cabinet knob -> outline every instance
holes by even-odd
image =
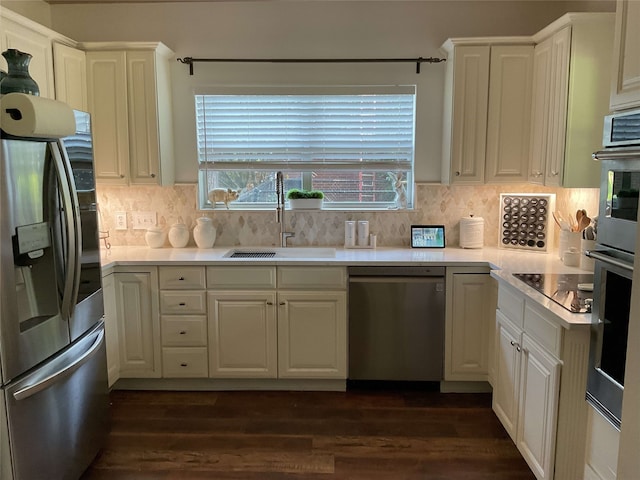
[[[155,178],[156,176],[156,174],[152,173],[151,172],[151,176],[150,174],[151,178]]]
[[[273,302],[266,302],[266,304],[271,306],[272,304],[273,306]]]
[[[181,363],[180,366],[182,367],[186,367],[189,365],[186,363]]]
[[[279,305],[282,306],[286,305],[286,302],[280,302]]]
[[[517,351],[520,352],[522,351],[522,348],[518,345],[516,348]]]
[[[456,176],[460,176],[461,173],[458,171],[456,171],[455,174]]]
[[[510,341],[511,346],[515,346],[516,344],[516,342],[514,341]]]
[[[120,178],[125,178],[125,175],[124,174],[120,174]]]
[[[179,306],[184,307],[182,306],[186,306],[186,303],[185,302],[181,302],[180,301]]]
[[[178,278],[179,281],[183,281],[186,279],[182,276]]]
[[[558,176],[558,172],[556,171],[551,171],[550,174],[551,172],[551,176]]]
[[[187,332],[183,330],[184,331],[180,331],[179,334],[182,335],[186,335]]]

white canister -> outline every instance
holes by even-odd
[[[209,217],[204,216],[196,219],[196,226],[194,227],[193,234],[196,245],[200,248],[212,248],[215,242],[217,233],[212,221]]]
[[[176,223],[171,226],[168,236],[170,244],[175,248],[182,248],[186,246],[189,240],[189,231],[186,225],[182,223]]]
[[[369,222],[365,220],[361,220],[357,222],[357,246],[369,246]]]
[[[166,238],[166,233],[164,229],[158,226],[154,226],[147,229],[145,233],[145,240],[147,244],[150,248],[163,248]]]
[[[355,246],[356,238],[356,225],[355,221],[345,221],[345,239],[344,243],[345,247],[351,247]]]
[[[480,217],[471,216],[460,218],[460,248],[482,248],[484,244],[484,219]]]
[[[574,267],[579,267],[581,254],[580,250],[574,247],[571,247],[563,253],[563,261],[564,265]]]
[[[581,232],[573,232],[568,230],[562,229],[559,234],[559,242],[558,251],[560,260],[563,260],[564,253],[572,248],[576,250],[580,250],[580,244],[582,236]]]

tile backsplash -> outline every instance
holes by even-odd
[[[436,184],[418,184],[416,189],[415,209],[411,210],[344,212],[326,210],[310,212],[286,211],[287,230],[296,233],[290,241],[291,246],[342,246],[344,242],[344,221],[349,220],[369,220],[371,233],[377,234],[377,246],[408,246],[411,224],[445,224],[447,246],[459,246],[459,219],[470,214],[485,219],[484,242],[485,246],[497,246],[500,220],[499,205],[500,193],[556,193],[556,209],[567,215],[574,215],[578,208],[585,208],[590,216],[596,215],[598,207],[598,189],[571,189],[544,187],[528,184],[468,186],[451,186]],[[210,216],[217,231],[216,246],[257,246],[278,245],[279,227],[275,220],[275,207],[270,211],[237,211],[222,209],[205,212],[196,209],[196,184],[183,184],[169,187],[147,186],[124,187],[98,186],[101,230],[108,231],[111,245],[145,245],[144,230],[133,230],[131,212],[146,211],[157,211],[158,224],[167,227],[176,222],[183,222],[190,228],[195,227],[195,219],[203,215]],[[116,212],[127,212],[127,230],[116,230]],[[196,246],[192,237],[189,246]]]

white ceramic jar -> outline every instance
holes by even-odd
[[[165,230],[161,227],[155,226],[147,229],[145,236],[145,240],[147,244],[150,248],[162,248],[164,245],[167,236]]]
[[[189,240],[189,231],[186,225],[182,223],[176,223],[171,226],[168,236],[170,244],[175,248],[182,248],[186,246]]]
[[[193,234],[196,245],[200,248],[210,248],[214,245],[216,237],[216,230],[210,218],[204,216],[196,219],[196,226],[194,227]]]

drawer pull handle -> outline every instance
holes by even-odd
[[[179,302],[179,306],[186,306],[186,303],[185,302],[181,302],[180,304]]]
[[[282,306],[286,305],[286,302],[280,302],[279,305]]]
[[[186,363],[181,363],[180,366],[182,367],[186,367],[189,365]]]
[[[182,335],[186,335],[187,333],[187,332],[183,330],[184,331],[180,331],[179,334]]]
[[[270,301],[266,302],[266,304],[270,306],[273,305],[273,302],[268,302]]]
[[[186,279],[182,276],[178,278],[179,281],[183,281]]]

